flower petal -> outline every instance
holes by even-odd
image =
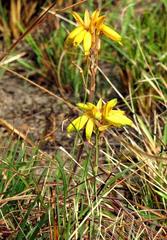
[[[99,111],[96,107],[92,112],[93,112],[93,115],[96,120],[100,121],[102,117],[102,115],[100,111],[100,109]]]
[[[95,32],[96,28],[96,22],[99,16],[100,12],[99,10],[95,10],[92,14],[91,18],[91,22],[90,23],[89,29],[92,34]]]
[[[89,55],[91,46],[92,44],[92,37],[91,33],[87,31],[85,34],[83,43],[83,47],[84,49],[85,55]]]
[[[68,39],[72,39],[76,37],[80,32],[84,30],[85,29],[81,26],[78,27],[77,27],[68,35]]]
[[[91,110],[97,107],[93,104],[89,102],[86,103],[90,109]]]
[[[84,16],[84,24],[85,28],[89,28],[90,22],[90,15],[88,10],[86,8]]]
[[[125,115],[119,114],[115,114],[113,115],[107,116],[105,119],[108,123],[114,126],[119,127],[126,125],[130,125],[131,126],[133,122],[127,117]]]
[[[102,108],[102,98],[100,98],[96,106],[97,108],[97,109],[101,110]]]
[[[111,110],[117,103],[117,99],[113,99],[111,100],[104,105],[103,115],[106,116],[108,115]]]
[[[115,31],[109,27],[104,24],[100,27],[102,28],[100,29],[103,33],[105,35],[114,41],[121,42],[121,36]]]
[[[100,14],[100,10],[96,9],[98,10],[95,10],[92,14],[91,19],[92,17],[93,22],[97,20]]]
[[[82,129],[85,125],[88,119],[88,116],[84,115],[83,115],[79,117],[74,120],[68,125],[67,130],[68,133],[75,131],[78,131]]]
[[[85,33],[86,35],[86,30],[81,31],[74,39],[73,42],[74,46],[78,46],[84,39]]]
[[[115,98],[113,99],[111,99],[107,104],[109,108],[111,108],[115,107],[117,103],[117,99]]]
[[[100,125],[98,128],[99,131],[103,131],[107,130],[107,128],[111,125],[107,124],[109,125]]]
[[[92,106],[88,104],[80,103],[75,104],[82,110],[87,111],[91,110],[92,108]],[[93,105],[93,107],[94,107],[94,106]]]
[[[125,111],[119,110],[110,110],[108,114],[109,116],[112,115],[124,115],[125,113]]]
[[[105,16],[101,16],[95,21],[97,29],[101,29],[100,28],[104,21],[106,17]]]
[[[84,22],[81,17],[80,17],[78,13],[74,12],[72,14],[75,19],[79,25],[84,26]]]
[[[86,125],[86,138],[89,142],[90,141],[92,134],[94,126],[94,123],[92,119],[89,119]]]

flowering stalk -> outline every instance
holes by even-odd
[[[105,16],[100,16],[100,11],[96,10],[90,15],[89,11],[85,9],[84,20],[83,20],[77,12],[73,12],[73,16],[75,19],[78,25],[69,35],[66,40],[66,44],[67,48],[71,44],[76,47],[80,44],[83,43],[83,48],[85,55],[88,59],[89,71],[91,78],[90,76],[89,95],[89,100],[91,103],[94,99],[95,88],[96,82],[96,77],[98,58],[98,53],[100,49],[100,36],[103,34],[114,41],[121,43],[121,36],[111,28],[104,24]]]
[[[94,38],[94,43],[92,45],[92,50],[90,55],[90,59],[89,70],[88,70],[90,73],[90,77],[89,94],[88,101],[91,102],[93,102],[94,98],[95,89],[96,83],[96,78],[98,62],[98,51],[96,41],[97,43],[96,38],[96,36],[94,36],[95,40]]]
[[[88,88],[89,92],[88,103],[78,103],[77,106],[83,111],[82,115],[75,119],[68,125],[67,130],[69,134],[74,131],[79,131],[83,128],[83,141],[88,140],[86,141],[91,142],[91,137],[94,132],[96,136],[95,155],[95,160],[93,169],[96,177],[98,170],[99,146],[99,137],[101,132],[103,132],[112,126],[119,127],[126,125],[132,125],[132,121],[126,117],[124,111],[118,110],[113,110],[117,102],[116,98],[108,102],[104,103],[101,98],[96,105],[93,104],[95,92],[96,82],[96,78],[98,62],[98,56],[100,48],[100,36],[103,35],[107,36],[108,38],[121,44],[121,36],[111,28],[104,24],[105,16],[100,16],[100,10],[95,10],[91,15],[87,9],[85,11],[83,20],[78,13],[74,12],[72,14],[77,23],[77,27],[70,33],[65,42],[66,46],[67,47],[71,45],[75,47],[82,44],[84,53],[86,57],[88,68],[88,73],[90,76],[90,80]],[[79,163],[83,151],[84,145],[84,141],[80,146],[78,153],[77,159],[77,163]],[[74,164],[73,174],[76,172],[78,164]],[[70,180],[70,182],[72,178],[72,174]]]

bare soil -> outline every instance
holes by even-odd
[[[63,103],[48,95],[44,93],[39,89],[24,81],[5,74],[6,75],[0,78],[0,118],[5,120],[22,133],[29,138],[33,142],[39,144],[40,148],[46,151],[53,151],[56,147],[61,145],[67,138],[65,129],[62,129],[62,124],[67,117],[69,112],[69,108]],[[0,137],[1,139],[5,138],[9,136],[9,132],[5,127],[1,125],[0,128]]]

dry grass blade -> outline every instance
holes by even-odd
[[[26,55],[26,53],[24,52],[19,54],[18,54],[14,56],[10,57],[5,60],[1,62],[0,61],[0,66],[5,65],[6,65],[19,59]]]
[[[19,0],[15,1],[11,1],[10,4],[10,26],[12,30],[13,34],[15,38],[18,38],[20,34],[18,27],[18,23],[20,23],[21,17],[21,1]]]
[[[53,3],[33,22],[21,36],[17,39],[7,51],[5,51],[5,53],[0,56],[0,62],[11,52],[24,37],[30,32],[31,32],[32,29],[42,21],[43,21],[49,11],[50,10],[55,6],[57,2],[55,2]],[[86,2],[86,0],[84,0],[77,3],[73,4],[72,5],[62,9],[56,9],[56,11],[61,12],[63,12],[67,10],[68,9],[83,3],[84,2]],[[12,5],[13,6],[12,9],[14,12],[13,8],[15,7]],[[15,20],[14,21],[15,23]]]
[[[38,1],[37,1],[33,3],[31,1],[31,4],[27,4],[30,2],[28,1],[26,2],[24,2],[25,17],[25,21],[27,24],[30,20],[30,19],[34,13],[35,11],[35,9],[37,5]]]
[[[48,11],[53,8],[56,4],[56,2],[52,4],[50,5],[52,6],[48,7],[48,9],[37,18],[27,29],[12,45],[0,58],[0,62],[1,61],[11,52],[24,37],[38,24],[44,19]]]
[[[5,127],[9,130],[11,131],[20,137],[26,142],[32,146],[34,146],[34,145],[30,139],[24,134],[22,133],[18,130],[12,125],[8,122],[5,120],[1,118],[0,119],[0,125],[4,126]]]
[[[37,196],[33,195],[22,195],[20,196],[15,196],[3,199],[0,200],[0,204],[5,204],[11,201],[27,200],[33,199]]]

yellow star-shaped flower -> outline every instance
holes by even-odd
[[[72,14],[76,21],[78,25],[68,36],[66,40],[67,45],[72,43],[74,46],[78,46],[79,44],[83,43],[83,47],[85,55],[89,55],[93,45],[94,47],[99,41],[99,37],[102,33],[114,41],[121,43],[121,36],[115,31],[106,25],[104,24],[105,16],[100,16],[100,12],[99,10],[95,10],[91,16],[88,10],[85,10],[84,19],[85,20],[83,20],[78,13],[74,12]]]
[[[106,103],[103,103],[102,99],[100,99],[97,104],[98,105],[95,105],[89,102],[85,104],[83,103],[78,103],[77,106],[83,111],[84,111],[83,115],[80,116],[74,120],[69,124],[67,128],[67,132],[70,133],[74,131],[79,131],[84,128],[85,128],[85,132],[86,138],[89,142],[90,141],[93,131],[98,129],[100,131],[104,131],[111,126],[120,127],[127,125],[131,126],[132,122],[129,118],[125,116],[125,112],[121,110],[113,110],[113,108],[117,103],[117,99],[113,99]]]

